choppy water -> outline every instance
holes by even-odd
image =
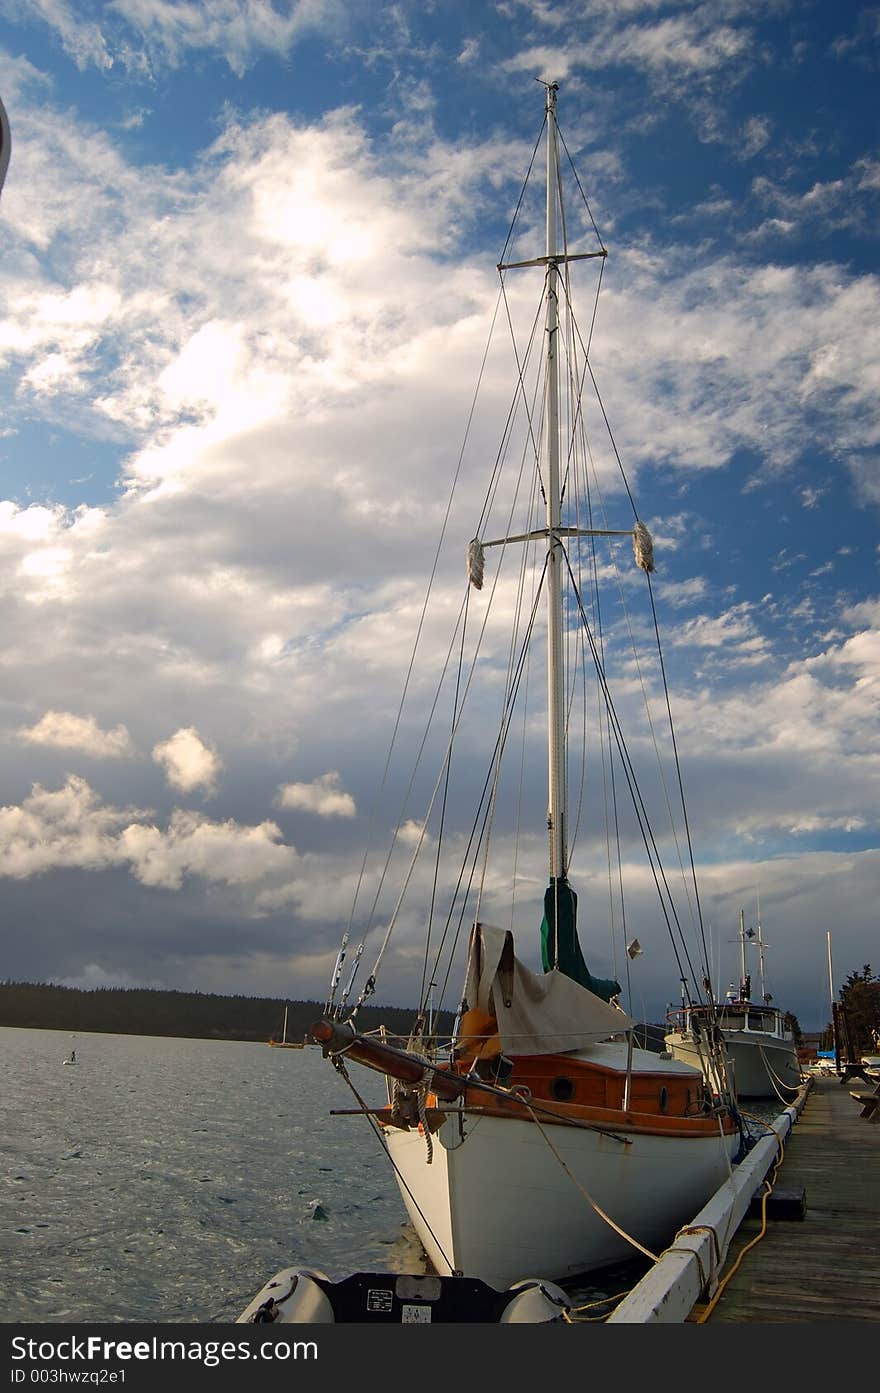
[[[204,1322],[234,1320],[267,1279],[286,1265],[310,1265],[338,1278],[356,1270],[420,1270],[420,1251],[379,1145],[363,1118],[330,1117],[330,1109],[355,1106],[351,1092],[316,1050],[272,1050],[260,1044],[46,1031],[0,1029],[2,1139],[0,1143],[0,1320],[6,1322],[63,1321]],[[383,1101],[383,1080],[360,1071],[358,1090],[370,1104]],[[80,1062],[73,1068],[61,1065],[73,1046]]]
[[[331,1116],[331,1109],[356,1107],[356,1099],[317,1050],[274,1050],[252,1043],[0,1029],[0,1158],[0,1322],[213,1322],[234,1320],[266,1281],[284,1266],[313,1266],[338,1279],[356,1271],[425,1271],[424,1260],[380,1144],[363,1118]],[[639,1261],[569,1287],[573,1300],[582,1304],[624,1291],[642,1274]],[[369,1105],[384,1102],[384,1081],[365,1070],[357,1070],[357,1090]],[[61,1064],[74,1046],[80,1062],[73,1068]]]

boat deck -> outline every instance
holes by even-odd
[[[766,1233],[747,1254],[709,1313],[707,1323],[880,1321],[880,1127],[860,1117],[860,1105],[850,1094],[850,1085],[833,1077],[816,1079],[800,1117],[786,1144],[784,1159],[776,1178],[777,1189],[805,1189],[806,1207],[803,1219],[768,1219]],[[746,1217],[730,1245],[724,1272],[730,1271],[744,1247],[761,1232],[760,1218]],[[704,1308],[696,1307],[688,1319],[698,1321]]]

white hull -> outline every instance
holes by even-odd
[[[445,1274],[454,1269],[501,1288],[534,1275],[556,1280],[637,1256],[637,1250],[602,1219],[556,1159],[539,1127],[526,1120],[454,1115],[433,1136],[433,1161],[428,1165],[425,1138],[416,1130],[389,1129],[386,1136],[410,1219],[437,1273]],[[656,1254],[668,1244],[681,1224],[688,1222],[729,1175],[729,1161],[737,1151],[738,1136],[680,1137],[632,1134],[630,1145],[592,1130],[548,1124],[543,1129],[579,1183],[616,1224]]]
[[[778,1098],[781,1094],[786,1102],[801,1085],[801,1073],[796,1048],[793,1042],[723,1029],[725,1048],[732,1065],[734,1086],[738,1098]],[[674,1058],[697,1068],[701,1067],[700,1055],[690,1035],[674,1032],[665,1037],[666,1047]],[[717,1090],[718,1081],[709,1077],[708,1082]]]

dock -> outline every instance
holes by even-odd
[[[709,1309],[695,1305],[687,1321],[743,1323],[840,1322],[880,1321],[880,1127],[862,1117],[859,1103],[851,1096],[849,1084],[834,1077],[817,1077],[786,1146],[775,1184],[787,1191],[805,1190],[804,1218],[768,1219],[764,1236],[744,1255],[741,1265],[726,1284],[721,1273],[721,1295]],[[743,1249],[761,1232],[761,1219],[748,1213],[730,1243],[724,1270],[730,1272]]]
[[[880,1132],[876,1111],[867,1116],[860,1090],[851,1090],[848,1078],[808,1077],[793,1103],[783,1109],[722,1186],[605,1319],[612,1324],[680,1323],[684,1324],[824,1322],[849,1323],[880,1320]],[[764,1206],[759,1202],[767,1180],[774,1186]]]

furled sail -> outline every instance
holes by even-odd
[[[556,968],[607,1003],[621,992],[621,986],[615,979],[600,979],[590,974],[583,957],[577,934],[577,896],[564,876],[557,879],[552,878],[544,897],[544,916],[541,927],[542,962],[546,973]]]
[[[465,992],[467,1006],[495,1019],[501,1048],[505,1054],[548,1054],[574,1051],[628,1029],[634,1023],[628,1015],[560,971],[553,970],[540,975],[531,972],[515,957],[511,932],[477,922],[471,934]]]

